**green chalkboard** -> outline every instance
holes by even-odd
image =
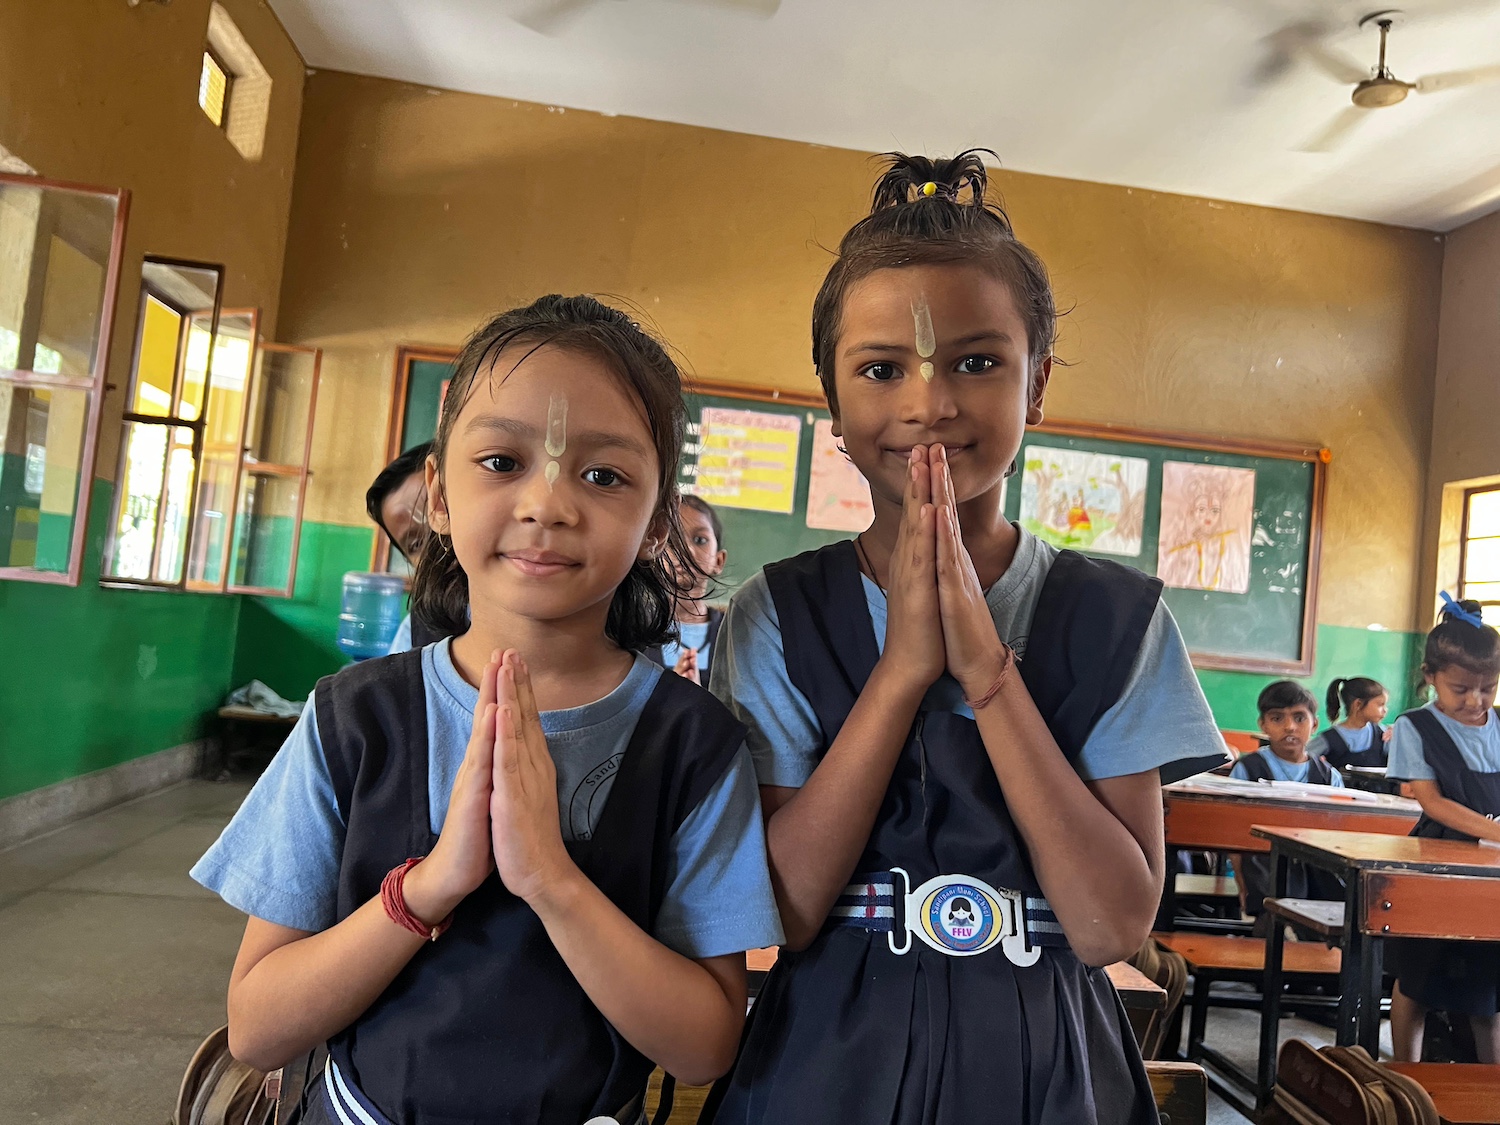
[[[1059,422],[1028,431],[1019,457],[1021,472],[1008,481],[1005,515],[1057,545],[1129,565],[1167,581],[1163,596],[1177,620],[1197,666],[1288,675],[1311,675],[1325,452],[1317,448],[1216,441],[1175,434],[1149,434]]]
[[[852,533],[808,528],[806,519],[815,421],[830,418],[825,405],[812,405],[809,396],[772,397],[772,391],[747,390],[740,395],[710,394],[691,390],[686,396],[689,430],[679,483],[689,491],[695,481],[698,428],[704,406],[787,415],[800,420],[793,509],[790,514],[717,506],[724,528],[724,544],[728,557],[719,595],[723,598],[768,563],[850,537]]]

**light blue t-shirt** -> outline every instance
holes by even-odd
[[[1500,773],[1500,722],[1493,711],[1489,712],[1484,726],[1474,727],[1463,724],[1440,711],[1434,701],[1422,709],[1433,713],[1457,746],[1465,764],[1472,771],[1482,773]],[[1403,716],[1393,727],[1387,776],[1394,779],[1436,781],[1436,775],[1426,761],[1420,734],[1412,723]]]
[[[709,622],[687,623],[679,622],[677,626],[679,636],[678,640],[665,642],[661,647],[663,663],[668,670],[673,670],[686,649],[696,649],[698,653],[698,667],[700,671],[708,666],[710,646],[705,644],[709,626]]]
[[[291,928],[320,932],[336,922],[336,893],[345,830],[318,734],[314,700],[310,699],[297,726],[218,840],[192,869],[191,877],[245,913]],[[783,940],[768,871],[758,791],[749,754],[742,748],[727,770],[675,833],[666,891],[652,936],[687,957],[704,958],[777,944]],[[581,707],[541,713],[541,721],[556,768],[562,835],[569,840],[587,839],[596,826],[637,721],[664,670],[639,655],[623,682],[604,698]],[[422,651],[429,743],[429,800],[433,833],[440,832],[454,781],[469,740],[478,693],[453,667],[447,638]]]
[[[1251,780],[1245,769],[1245,760],[1250,757],[1257,756],[1265,760],[1274,780],[1303,783],[1307,783],[1310,767],[1310,759],[1297,763],[1288,762],[1278,756],[1268,747],[1263,747],[1252,754],[1242,755],[1232,768],[1230,776],[1242,780]],[[1345,787],[1339,770],[1330,766],[1331,778],[1329,783],[1330,787]]]
[[[412,646],[412,634],[411,617],[409,613],[402,618],[388,651],[389,656],[410,650]]]
[[[733,596],[719,634],[712,689],[749,728],[748,744],[760,784],[795,788],[804,785],[820,761],[821,730],[810,702],[791,681],[786,668],[779,622],[763,572],[758,572]],[[1084,779],[1099,779],[1147,771],[1178,760],[1204,757],[1223,747],[1223,741],[1190,664],[1186,648],[1168,608],[1159,602],[1119,701],[1096,723],[1074,765]],[[1023,659],[1041,587],[1058,551],[1022,529],[1013,564],[985,595],[997,631]],[[929,690],[923,709],[952,711],[972,718],[959,683],[945,674]],[[866,577],[864,587],[878,645],[883,651],[887,620],[885,595]]]
[[[1351,754],[1358,754],[1370,749],[1374,738],[1381,729],[1378,724],[1370,723],[1357,730],[1339,727],[1337,731],[1347,744]],[[1327,733],[1325,732],[1311,739],[1305,750],[1311,759],[1325,756],[1329,748]],[[1378,737],[1384,737],[1382,732]]]

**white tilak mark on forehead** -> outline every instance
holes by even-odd
[[[934,364],[926,361],[935,354],[936,348],[935,334],[929,305],[924,293],[919,292],[917,300],[911,306],[914,320],[915,338],[915,347],[918,354],[924,361],[919,368],[922,379],[930,383],[935,374]]]
[[[553,394],[549,398],[547,428],[544,443],[545,450],[551,459],[544,468],[544,476],[550,492],[561,472],[561,467],[555,459],[563,455],[566,449],[566,427],[568,404],[564,396]]]
[[[549,398],[547,425],[544,447],[549,456],[555,458],[559,457],[566,451],[566,427],[568,407],[567,398],[553,393]]]

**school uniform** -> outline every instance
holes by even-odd
[[[1344,787],[1341,775],[1322,757],[1311,757],[1300,763],[1289,762],[1279,757],[1268,746],[1238,758],[1231,772],[1231,777],[1250,781],[1282,781]],[[1265,927],[1259,924],[1264,915],[1264,899],[1274,893],[1271,861],[1267,856],[1242,853],[1237,860],[1237,872],[1246,889],[1245,912],[1259,921],[1255,932],[1260,936]],[[1293,861],[1288,868],[1287,897],[1328,900],[1343,900],[1345,885],[1337,875]]]
[[[1107,976],[1080,963],[1042,893],[959,684],[946,675],[933,686],[911,728],[862,857],[822,932],[803,953],[784,951],[758,996],[734,1071],[717,1086],[702,1120],[720,1125],[821,1125],[829,1121],[938,1125],[982,1122],[1156,1123],[1157,1114],[1132,1033]],[[1161,768],[1175,778],[1218,764],[1200,756],[1220,740],[1174,624],[1159,600],[1160,583],[1130,569],[1054,550],[1024,532],[1013,565],[986,595],[998,632],[1017,649],[1019,672],[1071,764],[1087,779]],[[885,635],[885,597],[859,570],[853,542],[843,542],[767,567],[734,596],[722,631],[713,689],[746,724],[761,785],[803,785],[837,734],[879,658]]]
[[[1310,758],[1322,758],[1340,771],[1351,766],[1370,767],[1386,767],[1388,760],[1386,740],[1386,728],[1377,723],[1369,723],[1356,731],[1339,726],[1332,726],[1312,739],[1305,750]]]
[[[696,649],[700,683],[704,686],[709,686],[714,644],[717,639],[725,616],[724,611],[716,607],[709,607],[707,622],[677,622],[677,639],[643,650],[648,657],[668,670],[674,670],[686,649]]]
[[[1400,716],[1392,730],[1388,776],[1399,780],[1436,782],[1443,796],[1492,819],[1500,819],[1500,719],[1492,710],[1482,727],[1469,727],[1443,713],[1433,703]],[[1389,971],[1398,979],[1403,993],[1426,1008],[1485,1017],[1500,1012],[1500,943],[1404,939],[1391,942]],[[1433,838],[1470,840],[1474,839],[1423,814],[1411,835]]]
[[[423,619],[408,613],[399,624],[388,651],[388,655],[424,648],[429,644],[445,638],[448,634],[429,625]]]
[[[577,1125],[595,1115],[635,1115],[651,1064],[620,1037],[578,986],[534,913],[493,874],[458,906],[449,932],[421,949],[371,1007],[329,1041],[329,1070],[309,1091],[309,1119],[400,1125],[501,1122]],[[542,713],[542,726],[557,770],[562,835],[584,873],[641,928],[686,957],[705,958],[778,943],[782,938],[768,876],[755,782],[740,723],[701,689],[639,658],[623,682],[605,698],[580,708]],[[299,930],[325,930],[377,895],[384,875],[410,856],[428,855],[437,839],[470,733],[478,692],[457,673],[446,640],[413,652],[366,662],[320,682],[293,734],[223,834],[193,870],[193,878],[248,914]]]

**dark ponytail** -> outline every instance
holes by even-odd
[[[659,464],[655,516],[667,527],[666,549],[650,559],[636,562],[617,588],[608,611],[605,634],[623,649],[636,650],[665,642],[673,635],[679,590],[667,561],[668,552],[697,578],[702,577],[688,549],[678,514],[676,481],[686,422],[679,369],[661,344],[624,313],[589,296],[547,296],[494,317],[472,335],[455,361],[431,451],[441,478],[454,425],[480,380],[491,376],[493,363],[511,345],[525,348],[527,356],[545,345],[583,353],[602,361],[639,403],[651,432]],[[469,583],[447,537],[430,530],[412,581],[412,613],[439,631],[457,635],[469,629]]]
[[[1053,353],[1058,315],[1047,269],[1038,255],[1015,237],[1009,218],[1000,203],[986,200],[987,171],[981,157],[992,150],[974,148],[944,161],[898,153],[883,154],[888,166],[875,185],[870,215],[855,224],[842,239],[836,259],[815,299],[812,322],[813,362],[832,411],[838,413],[834,379],[834,359],[840,333],[841,309],[848,290],[854,283],[880,269],[929,264],[974,264],[988,270],[1008,286],[1027,330],[1029,358],[1034,372]]]
[[[1326,697],[1327,713],[1330,720],[1335,722],[1339,719],[1342,705],[1342,714],[1348,715],[1356,703],[1367,703],[1388,693],[1379,682],[1367,677],[1354,677],[1346,679],[1335,679],[1329,686]]]
[[[1475,675],[1493,675],[1500,672],[1500,635],[1495,628],[1483,623],[1481,603],[1471,600],[1447,603],[1440,612],[1440,621],[1427,636],[1422,667],[1424,673],[1432,675],[1451,665],[1456,665]]]

